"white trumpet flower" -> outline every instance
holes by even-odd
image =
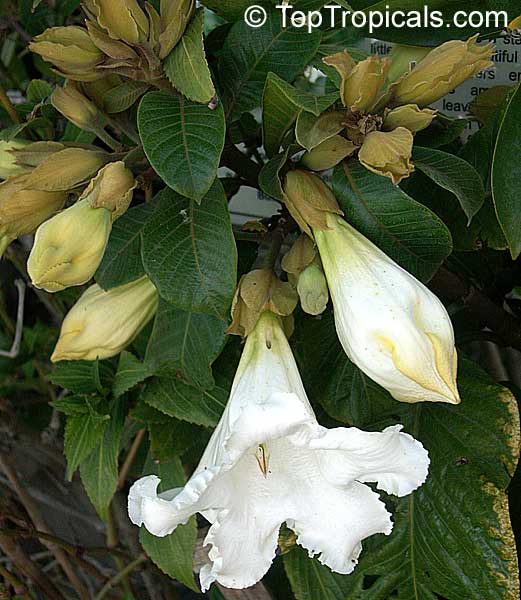
[[[396,400],[412,403],[424,401],[441,402],[456,404],[460,402],[456,381],[457,361],[453,328],[448,314],[441,301],[420,282],[397,264],[376,246],[337,215],[329,213],[327,217],[328,230],[315,229],[314,233],[333,302],[337,333],[346,354],[363,372],[389,391]]]
[[[130,490],[128,508],[132,522],[147,529],[156,536],[166,536],[197,511],[212,523],[204,543],[211,546],[200,576],[203,592],[215,581],[229,588],[245,588],[258,582],[268,570],[275,556],[280,525],[285,522],[297,535],[297,542],[335,572],[349,574],[355,567],[365,538],[376,533],[390,534],[392,527],[391,517],[380,498],[363,482],[375,482],[378,488],[400,497],[409,494],[426,480],[429,462],[428,454],[421,444],[395,426],[371,434],[355,428],[327,429],[319,425],[305,392],[295,361],[279,320],[273,313],[264,312],[248,338],[235,378],[228,404],[195,472],[184,487],[158,494],[159,477],[149,475],[137,481]]]

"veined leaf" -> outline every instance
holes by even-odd
[[[180,194],[199,202],[209,190],[216,176],[221,154],[224,147],[225,129],[224,113],[221,104],[212,110],[206,106],[187,100],[181,96],[162,91],[147,93],[140,102],[138,113],[138,127],[144,150],[152,166],[168,185]]]
[[[103,95],[103,107],[107,113],[120,113],[130,108],[150,87],[148,83],[130,80],[126,81],[111,89]]]
[[[204,23],[204,9],[200,7],[189,24],[183,36],[179,42],[168,56],[164,64],[164,69],[167,76],[176,89],[189,99],[195,102],[208,104],[215,95],[215,90],[206,58],[203,39]]]
[[[81,415],[68,417],[65,428],[64,443],[64,452],[67,459],[67,479],[70,481],[77,468],[91,453],[96,447],[103,436],[107,427],[110,415],[99,416],[94,414]]]
[[[146,272],[157,287],[159,294],[173,305],[188,312],[205,312],[226,321],[236,285],[237,255],[226,198],[221,184],[217,179],[200,206],[168,189],[161,193],[159,205],[143,231],[143,260]]]
[[[148,366],[140,361],[130,352],[125,351],[120,355],[120,359],[117,372],[116,372],[113,385],[113,395],[117,398],[152,375]]]
[[[206,314],[189,312],[178,309],[161,299],[158,309],[152,333],[148,344],[145,363],[148,370],[156,374],[165,373],[178,376],[190,383],[207,390],[212,387],[214,383],[211,371],[211,365],[224,346],[226,325],[221,319]]]
[[[485,192],[481,178],[477,171],[463,159],[453,155],[436,149],[415,147],[413,151],[413,161],[415,166],[441,187],[450,191],[456,196],[467,217],[469,224],[483,205],[485,197]]]
[[[433,276],[452,249],[452,242],[449,230],[439,218],[427,208],[417,202],[391,183],[388,179],[371,173],[354,160],[344,165],[340,165],[335,168],[333,179],[333,188],[336,196],[350,223],[402,266],[421,280],[427,281]]]

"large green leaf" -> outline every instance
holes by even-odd
[[[168,189],[161,194],[159,205],[143,231],[143,261],[147,273],[156,286],[161,296],[178,308],[191,312],[203,312],[226,320],[236,284],[237,255],[226,198],[221,184],[217,179],[200,206]]]
[[[127,80],[106,92],[102,97],[103,107],[106,112],[111,113],[119,113],[124,111],[131,107],[150,87],[148,83],[130,80]]]
[[[195,546],[197,538],[197,526],[194,516],[184,525],[178,526],[172,534],[162,538],[152,535],[143,526],[140,531],[140,540],[141,544],[154,563],[166,574],[182,583],[194,591],[199,592],[193,576]],[[185,485],[186,478],[183,467],[178,457],[164,464],[158,464],[148,460],[143,473],[145,475],[155,474],[161,478],[160,492]]]
[[[224,147],[225,125],[223,109],[220,105],[213,110],[203,105],[187,100],[181,96],[162,91],[147,93],[140,102],[138,113],[138,127],[144,150],[152,166],[168,185],[180,194],[200,202],[210,188],[216,176],[221,154]]]
[[[436,149],[415,147],[413,153],[413,164],[441,187],[450,191],[456,196],[467,217],[468,225],[484,203],[485,195],[483,183],[479,174],[468,162],[456,156]]]
[[[228,390],[216,384],[211,391],[204,391],[182,382],[174,377],[159,377],[151,380],[146,386],[141,398],[149,405],[169,416],[198,425],[209,427],[215,427],[224,409],[229,394]]]
[[[519,223],[521,207],[521,197],[519,192],[521,184],[521,171],[519,160],[521,153],[521,85],[510,98],[502,120],[493,158],[492,171],[492,190],[495,207],[498,219],[509,245],[512,258],[516,259],[521,253],[521,228]]]
[[[148,365],[143,363],[129,352],[123,351],[120,356],[118,369],[115,375],[112,389],[113,395],[117,398],[143,381],[153,374]]]
[[[101,263],[95,275],[96,282],[105,290],[127,284],[138,279],[144,274],[144,270],[141,257],[141,233],[148,219],[153,212],[153,207],[149,204],[142,204],[128,210],[123,216],[114,223],[107,247]]]
[[[76,393],[83,394],[99,392],[103,392],[109,384],[113,376],[113,372],[110,364],[106,362],[90,361],[62,361],[57,364],[55,368],[48,376],[49,380],[54,384]]]
[[[246,112],[260,105],[265,79],[270,71],[287,81],[291,81],[310,63],[318,48],[321,37],[320,31],[316,30],[309,35],[305,29],[283,28],[280,12],[278,11],[270,14],[266,23],[262,28],[252,29],[242,20],[235,23],[228,34],[219,63],[219,71],[223,100],[225,104],[227,118],[240,116],[241,112]]]
[[[187,312],[176,308],[165,301],[161,300],[158,309],[152,333],[148,344],[145,362],[148,370],[155,373],[165,373],[177,376],[199,387],[206,389],[213,387],[213,379],[210,366],[220,353],[224,345],[226,325],[222,320],[207,314]]]
[[[270,72],[267,77],[263,94],[263,141],[268,156],[272,156],[277,153],[284,136],[296,120],[301,111],[309,112],[318,117],[321,113],[331,106],[338,98],[338,94],[334,93],[319,97],[303,91],[296,88],[279,77],[275,74]]]
[[[201,103],[209,103],[215,94],[215,90],[206,58],[203,39],[204,21],[204,9],[200,8],[196,13],[179,42],[168,56],[164,64],[164,69],[167,76],[176,89],[189,99]]]
[[[340,165],[334,170],[333,185],[336,196],[350,223],[377,245],[403,267],[423,281],[429,281],[452,250],[452,242],[449,230],[435,214],[395,186],[386,178],[371,173],[355,161],[349,161],[348,166]]]
[[[103,437],[95,449],[80,466],[81,479],[89,497],[97,512],[104,521],[108,520],[108,511],[111,500],[116,491],[119,473],[118,464],[118,458],[123,430],[125,416],[123,400],[115,400],[111,412],[111,420],[105,429]]]
[[[64,439],[64,451],[67,461],[67,470],[66,475],[69,482],[77,468],[91,453],[96,447],[104,434],[110,419],[110,415],[100,415],[90,412],[91,413],[68,417],[65,428]]]

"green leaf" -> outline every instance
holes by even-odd
[[[520,173],[519,160],[521,152],[521,86],[518,86],[517,90],[510,98],[500,126],[499,134],[495,148],[492,167],[492,190],[494,203],[498,219],[510,248],[511,255],[514,260],[521,254],[521,229],[519,225],[519,217],[521,209],[521,198],[519,192],[521,177]]]
[[[423,281],[429,281],[452,250],[452,242],[449,230],[436,215],[403,192],[388,179],[371,173],[355,161],[349,161],[348,166],[339,165],[334,171],[333,186],[335,194],[350,223],[402,266]]]
[[[225,340],[226,323],[219,319],[210,315],[199,313],[192,313],[178,309],[161,299],[159,306],[152,333],[148,344],[145,360],[146,366],[149,372],[174,375],[182,378],[188,382],[204,389],[212,388],[214,384],[211,370],[211,366],[222,350]]]
[[[459,385],[463,402],[458,406],[425,403],[416,405],[395,404],[407,431],[420,440],[429,451],[431,459],[430,474],[427,482],[411,495],[394,502],[394,530],[391,536],[374,536],[365,541],[361,559],[353,574],[345,577],[334,575],[315,560],[309,561],[299,549],[292,550],[284,558],[285,566],[297,600],[308,600],[325,597],[335,600],[374,600],[378,599],[429,600],[444,598],[454,600],[517,599],[519,584],[515,543],[510,524],[506,491],[519,457],[519,416],[516,402],[508,390],[496,384],[476,366],[464,360],[460,367]],[[372,402],[371,397],[362,395],[356,401],[361,403]],[[356,418],[353,425],[361,426]]]
[[[45,101],[49,97],[52,92],[52,86],[46,81],[39,79],[35,79],[30,82],[27,88],[26,96],[28,101],[34,104]]]
[[[294,123],[302,110],[318,116],[335,102],[339,97],[338,93],[329,94],[322,97],[318,97],[298,89],[286,82],[275,74],[270,72],[267,77],[263,95],[263,141],[268,156],[272,156],[278,152],[281,143],[286,133]]]
[[[68,416],[78,416],[88,414],[91,412],[85,396],[81,395],[67,395],[50,403],[53,408]]]
[[[477,171],[463,159],[453,155],[436,149],[415,147],[413,151],[413,160],[415,167],[423,172],[441,187],[452,192],[457,198],[468,219],[468,225],[483,205],[485,197],[485,192],[481,178]]]
[[[80,394],[99,392],[101,393],[109,384],[113,376],[113,372],[109,363],[96,361],[64,361],[57,364],[54,370],[48,376],[50,382],[61,387]]]
[[[345,127],[345,114],[339,111],[334,111],[322,115],[318,117],[307,112],[301,112],[297,120],[295,131],[296,139],[300,145],[310,151],[317,146],[341,132]]]
[[[144,549],[152,560],[164,573],[180,582],[197,593],[200,593],[193,576],[195,546],[197,538],[197,527],[195,517],[191,517],[187,524],[178,526],[172,534],[162,538],[152,535],[143,526],[140,531],[140,542]],[[160,491],[164,491],[184,485],[186,478],[181,460],[176,458],[170,462],[163,464],[155,464],[150,461],[145,468],[144,475],[155,474],[161,478]]]
[[[128,210],[124,215],[115,222],[101,263],[95,275],[95,280],[105,291],[129,283],[138,279],[145,273],[141,257],[141,233],[153,212],[153,206],[149,204],[142,204]]]
[[[161,195],[159,206],[143,231],[143,262],[147,273],[156,286],[161,296],[175,306],[188,312],[203,312],[226,320],[236,286],[237,253],[226,198],[221,184],[217,179],[200,206],[166,188]]]
[[[206,427],[215,427],[219,420],[228,399],[229,391],[216,384],[211,391],[204,391],[189,385],[173,377],[162,377],[152,379],[146,386],[141,398],[149,405],[171,417]]]
[[[290,146],[283,152],[270,159],[263,167],[259,175],[259,185],[264,193],[280,202],[284,202],[284,192],[281,181],[281,172],[285,165],[290,155],[294,152],[295,146]]]
[[[161,412],[163,418],[161,423],[153,423],[149,424],[150,445],[150,453],[155,461],[165,462],[184,455],[203,439],[204,440],[207,433],[203,428],[189,423],[172,418],[167,418]]]
[[[120,113],[128,109],[150,88],[150,85],[144,82],[128,80],[104,93],[102,99],[104,109],[108,114]]]
[[[100,416],[92,413],[88,414],[68,417],[65,428],[64,441],[64,451],[67,461],[67,466],[66,477],[70,481],[77,468],[90,454],[96,447],[104,434],[110,418],[109,415]]]
[[[148,366],[140,361],[133,355],[129,352],[125,351],[120,355],[119,365],[114,379],[113,388],[113,395],[117,398],[146,379],[152,374]]]
[[[105,429],[103,437],[97,446],[80,466],[80,471],[82,482],[89,497],[99,516],[105,521],[109,519],[108,511],[110,503],[117,487],[119,473],[118,460],[125,416],[123,400],[116,400],[113,404],[110,421]]]
[[[212,110],[206,106],[189,101],[181,96],[162,92],[148,92],[140,102],[138,113],[138,127],[144,150],[152,166],[168,185],[180,194],[199,202],[209,190],[216,176],[225,139],[225,125],[223,109],[221,105]]]
[[[259,105],[262,96],[265,80],[270,71],[287,81],[292,81],[312,60],[320,44],[321,32],[316,30],[310,34],[304,29],[282,28],[282,20],[279,10],[270,14],[266,23],[262,28],[252,29],[242,20],[235,23],[227,36],[219,62],[219,72],[223,101],[225,103],[227,120],[231,117],[238,118],[242,112],[247,112]]]
[[[204,26],[204,8],[199,8],[179,42],[168,56],[164,64],[164,69],[167,76],[176,89],[189,99],[195,102],[208,104],[215,95],[215,90],[206,58],[203,36]]]

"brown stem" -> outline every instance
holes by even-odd
[[[456,274],[442,267],[428,285],[435,293],[452,301],[463,301],[464,305],[469,312],[481,325],[490,329],[502,340],[505,346],[521,350],[521,321],[493,302],[489,297]]]
[[[124,485],[130,469],[138,451],[141,444],[144,436],[146,432],[146,429],[141,429],[137,434],[134,440],[126,458],[123,464],[119,475],[117,487],[118,490],[122,489]]]
[[[15,108],[11,102],[7,94],[0,84],[0,103],[5,109],[14,124],[20,124],[20,119],[17,113]]]
[[[12,586],[18,596],[24,600],[32,600],[28,593],[27,594],[26,588],[22,582],[12,573],[5,568],[1,563],[0,565],[0,575],[8,584]]]
[[[102,600],[112,588],[129,575],[133,571],[140,567],[143,563],[147,561],[146,555],[142,554],[136,559],[130,563],[121,571],[108,581],[96,597],[96,600]]]
[[[0,548],[5,555],[9,557],[14,566],[25,576],[32,580],[37,587],[41,589],[49,600],[65,600],[61,593],[55,586],[44,574],[33,561],[29,559],[18,545],[11,538],[0,531]]]
[[[2,469],[9,480],[35,527],[44,533],[52,535],[37,506],[22,484],[15,469],[10,463],[5,455],[0,455],[0,469]],[[84,584],[82,583],[64,551],[53,543],[43,539],[42,542],[53,554],[63,570],[72,585],[82,598],[88,599],[89,595],[88,591]]]

